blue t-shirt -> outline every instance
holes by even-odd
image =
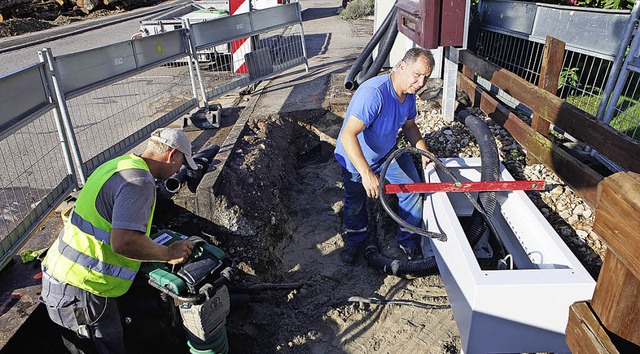
[[[398,131],[407,121],[416,118],[416,96],[408,93],[404,102],[400,102],[394,90],[390,76],[388,74],[369,79],[360,86],[353,97],[348,107],[343,125],[338,138],[334,154],[339,163],[350,172],[359,172],[348,159],[340,139],[345,125],[349,117],[353,115],[363,122],[367,127],[357,136],[365,158],[369,166],[378,162],[392,150],[395,145]]]

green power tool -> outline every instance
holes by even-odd
[[[229,261],[221,249],[208,243],[201,238],[193,236],[189,237],[170,230],[162,230],[150,236],[154,242],[167,246],[178,240],[187,240],[194,243],[194,248],[187,261],[179,265],[169,265],[165,263],[153,262],[143,263],[140,269],[141,273],[147,276],[150,285],[175,299],[175,303],[179,310],[186,333],[191,353],[215,353],[224,354],[228,353],[228,344],[225,326],[226,318],[230,311],[229,293],[226,284],[233,278],[234,265],[225,266]]]

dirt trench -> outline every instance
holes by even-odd
[[[202,223],[177,223],[172,227],[181,233],[192,234],[196,226],[238,261],[242,274],[236,285],[242,288],[275,284],[290,288],[285,290],[265,289],[245,292],[244,303],[233,307],[226,324],[232,353],[339,353],[386,352],[459,353],[460,341],[441,277],[433,276],[411,281],[387,276],[367,266],[362,258],[356,267],[343,266],[337,254],[342,246],[342,185],[339,166],[333,157],[335,141],[342,123],[342,117],[320,110],[251,118],[223,172],[216,197],[215,217],[208,228]],[[388,298],[412,300],[442,306],[438,309],[397,306],[379,306],[347,301],[352,296]],[[391,255],[397,254],[394,226],[387,222],[374,222],[374,230],[381,235],[382,252]]]

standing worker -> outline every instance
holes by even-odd
[[[194,247],[188,241],[177,241],[167,247],[155,243],[149,238],[156,198],[155,178],[164,180],[178,171],[184,163],[193,169],[197,167],[192,157],[191,142],[181,130],[167,128],[154,131],[145,150],[140,156],[132,154],[119,157],[104,163],[92,173],[78,197],[70,217],[57,239],[50,248],[42,266],[43,270],[41,301],[45,304],[51,320],[61,326],[64,345],[73,353],[125,353],[123,331],[116,299],[128,291],[140,266],[140,261],[159,261],[175,264],[184,262]]]
[[[413,48],[407,51],[393,73],[372,78],[366,81],[358,88],[349,105],[337,142],[335,157],[341,165],[345,191],[344,204],[344,220],[346,232],[346,246],[340,253],[341,260],[347,264],[354,264],[358,253],[362,249],[366,239],[368,222],[366,206],[366,197],[377,198],[380,181],[377,176],[388,155],[395,149],[398,130],[402,128],[404,135],[412,146],[427,151],[427,147],[414,120],[416,116],[416,94],[425,84],[433,69],[435,62],[433,56],[427,49]],[[386,178],[392,183],[413,183],[421,181],[411,156],[405,154],[398,157],[388,168]],[[422,219],[422,200],[418,193],[398,194],[399,202],[399,216],[409,224],[418,226]],[[423,259],[420,243],[420,236],[409,232],[400,227],[398,234],[398,244],[409,260]],[[423,164],[428,163],[428,159],[423,157]]]

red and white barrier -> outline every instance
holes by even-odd
[[[248,74],[248,71],[244,56],[252,50],[251,42],[249,38],[241,38],[243,39],[236,40],[231,43],[234,73],[239,74]],[[230,0],[229,5],[230,15],[246,13],[250,11],[250,0]]]

